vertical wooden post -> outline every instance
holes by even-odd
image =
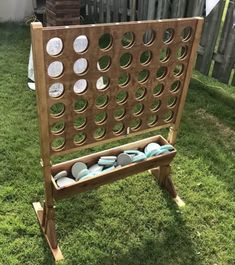
[[[41,207],[40,203],[33,203],[33,205],[43,232],[47,240],[51,250],[56,260],[64,259],[61,252],[57,245],[56,233],[55,226],[55,216],[54,203],[52,191],[51,173],[50,150],[48,127],[47,104],[47,97],[45,85],[45,73],[44,64],[43,45],[42,24],[37,22],[31,24],[32,46],[34,63],[35,75],[35,81],[37,89],[36,91],[37,97],[37,103],[39,120],[40,132],[41,160],[42,169],[44,178],[45,195],[45,199],[44,208]],[[34,55],[37,51],[37,56]]]
[[[219,43],[218,54],[223,58],[222,62],[215,60],[214,68],[212,74],[212,76],[222,82],[227,83],[229,82],[230,76],[235,63],[235,53],[234,49],[235,45],[235,27],[233,27],[233,23],[234,17],[233,19],[233,14],[235,7],[235,1],[230,1],[226,16],[226,18],[223,27],[220,44]],[[232,84],[235,85],[235,74],[233,79]]]
[[[198,54],[198,55],[195,68],[202,73],[206,75],[210,74],[209,73],[212,60],[213,54],[215,47],[217,38],[219,33],[220,25],[225,3],[225,1],[220,1],[217,6],[213,9],[209,16],[205,18],[205,22],[204,25],[201,39],[200,44],[204,49],[203,54]]]

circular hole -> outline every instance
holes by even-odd
[[[98,113],[95,117],[95,122],[96,124],[100,124],[104,123],[107,119],[107,113],[103,111],[103,112]]]
[[[86,118],[81,116],[80,117],[76,117],[74,120],[73,124],[74,124],[75,129],[80,129],[84,128],[87,122]]]
[[[132,55],[129,53],[124,53],[120,58],[120,65],[122,68],[126,68],[131,64],[132,60]]]
[[[129,74],[125,72],[121,72],[119,76],[118,82],[120,86],[124,86],[127,85],[130,79],[130,78]]]
[[[87,84],[87,80],[83,79],[81,79],[77,81],[76,82],[74,85],[73,89],[76,94],[80,94],[86,91],[88,83]]]
[[[182,64],[178,64],[180,65],[176,65],[174,69],[174,76],[179,76],[183,73],[184,67],[184,65]]]
[[[101,76],[97,81],[96,84],[96,88],[99,90],[103,90],[107,88],[109,84],[109,78],[105,76]]]
[[[93,136],[96,140],[100,140],[101,139],[105,136],[106,132],[105,128],[101,127],[99,128],[98,128],[94,131]]]
[[[156,78],[159,79],[159,80],[164,78],[167,74],[167,67],[161,67],[157,70],[156,74]]]
[[[152,57],[152,55],[151,51],[147,50],[143,52],[140,56],[140,63],[144,65],[148,64],[150,61]]]
[[[83,99],[84,98],[80,98],[74,102],[74,108],[75,112],[82,112],[87,108],[88,104],[87,100]]]
[[[78,132],[74,137],[74,142],[76,145],[80,145],[84,143],[86,139],[86,134],[83,132]]]
[[[188,27],[185,27],[182,32],[181,35],[181,37],[183,41],[187,41],[191,38],[192,34],[192,29],[189,25]]]
[[[169,97],[168,100],[168,105],[167,103],[168,107],[174,107],[176,105],[177,99],[176,97]]]
[[[46,49],[47,53],[52,56],[56,56],[56,55],[60,54],[63,48],[63,43],[61,39],[57,37],[55,37],[51,39],[47,42]]]
[[[48,71],[47,71],[49,76],[53,78],[59,77],[62,74],[63,70],[64,66],[63,68],[63,63],[59,61],[55,61],[51,63],[48,67]]]
[[[154,112],[158,110],[160,108],[161,102],[160,100],[154,99],[154,100],[151,105],[150,107],[151,111],[155,111]]]
[[[161,62],[165,62],[169,59],[170,55],[170,49],[168,48],[164,48],[160,50],[160,60]]]
[[[50,108],[50,114],[55,117],[57,117],[63,114],[65,110],[65,107],[63,103],[55,103],[57,104],[53,104]]]
[[[64,137],[59,137],[57,138],[56,138],[52,141],[51,146],[54,151],[58,151],[62,149],[63,148],[65,144],[65,140]]]
[[[113,129],[113,133],[117,135],[122,133],[124,129],[124,124],[120,122],[121,123],[117,123],[114,125],[112,131]]]
[[[55,122],[51,127],[51,132],[54,134],[58,134],[62,132],[64,130],[65,126],[65,123],[62,119],[61,121]]]
[[[171,92],[177,92],[179,90],[181,83],[179,80],[177,80],[173,82],[171,86],[171,90],[170,88]]]
[[[123,47],[126,48],[128,48],[132,46],[134,42],[135,37],[133,32],[128,32],[124,33],[124,34],[121,42]]]
[[[186,58],[188,51],[188,47],[186,46],[181,46],[177,51],[177,58],[180,60],[182,60]]]
[[[150,115],[147,120],[147,122],[148,126],[152,127],[153,126],[157,123],[158,119],[158,116],[156,115]]]
[[[112,36],[108,33],[106,33],[102,35],[99,40],[99,45],[100,49],[105,50],[109,49],[112,45]]]
[[[158,96],[163,92],[164,86],[163,84],[158,84],[154,87],[153,91],[153,95],[155,96]]]
[[[122,104],[125,103],[128,97],[128,93],[127,92],[122,90],[122,91],[119,92],[116,96],[116,101],[118,104]]]
[[[125,116],[125,112],[126,113],[124,108],[120,107],[114,110],[114,117],[116,120],[120,120]]]
[[[132,110],[132,114],[136,116],[140,115],[143,111],[144,109],[144,105],[140,103],[136,103],[138,104],[135,104]]]
[[[81,58],[77,60],[76,60],[73,67],[73,71],[77,74],[82,74],[87,70],[88,66],[88,62],[85,58]]]
[[[140,87],[136,89],[135,94],[135,98],[138,100],[142,100],[146,94],[146,90],[147,92],[146,88],[142,87]]]
[[[139,72],[138,77],[138,81],[139,83],[143,83],[148,79],[149,75],[149,71],[147,69],[143,69],[143,70]]]
[[[108,96],[106,95],[100,95],[96,98],[96,102],[95,103],[97,108],[104,108],[108,103]]]
[[[82,52],[86,51],[86,50],[88,47],[88,40],[86,36],[85,35],[81,35],[79,36],[74,40],[73,45],[74,51],[78,53],[82,53]]]
[[[143,36],[143,43],[146,45],[151,45],[153,43],[156,36],[155,32],[151,29],[150,29],[146,31]]]
[[[172,120],[174,115],[173,111],[169,111],[171,110],[167,111],[164,115],[164,121],[167,122],[171,121]]]
[[[103,56],[98,60],[97,67],[99,71],[104,71],[108,69],[110,67],[111,63],[111,57],[109,56]]]
[[[141,126],[141,119],[137,118],[136,118],[132,120],[131,119],[130,126],[133,131],[138,130]]]
[[[53,98],[57,98],[61,96],[63,94],[64,90],[64,85],[61,83],[56,83],[52,84],[49,88],[49,96]]]
[[[174,30],[172,28],[168,28],[168,30],[167,28],[163,34],[163,41],[164,43],[168,43],[173,39],[174,35]]]

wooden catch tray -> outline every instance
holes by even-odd
[[[139,162],[132,163],[125,166],[119,167],[107,172],[103,173],[101,172],[99,175],[82,180],[79,181],[71,185],[65,187],[59,188],[56,183],[52,176],[51,177],[53,185],[53,195],[56,200],[71,196],[71,194],[75,194],[79,192],[84,192],[100,186],[134,174],[163,165],[169,165],[172,160],[176,154],[176,150],[175,149],[169,153],[164,154],[148,158],[143,161]],[[151,142],[155,142],[161,145],[169,144],[166,139],[159,135],[149,138],[123,145],[103,151],[92,154],[72,160],[57,164],[52,167],[52,175],[54,175],[63,170],[67,170],[69,173],[73,164],[77,162],[81,162],[86,163],[88,167],[96,163],[101,156],[116,155],[121,154],[124,150],[137,149],[143,151],[144,147]]]

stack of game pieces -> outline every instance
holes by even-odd
[[[154,142],[149,144],[144,148],[144,152],[137,150],[126,150],[121,153],[117,156],[102,156],[99,158],[97,163],[93,165],[88,168],[86,164],[82,162],[75,162],[71,169],[71,173],[74,179],[68,177],[68,171],[62,171],[56,174],[54,178],[57,183],[58,187],[64,187],[72,184],[78,181],[101,174],[119,167],[125,166],[132,163],[136,163],[144,160],[151,157],[169,153],[169,152],[174,150],[173,146],[169,144],[163,145],[162,146]]]
[[[123,166],[130,164],[130,163],[142,161],[146,159],[146,155],[142,152],[138,150],[125,150],[124,152],[118,155],[117,162],[118,165]]]
[[[146,155],[147,158],[163,154],[169,153],[169,152],[174,150],[174,147],[173,146],[169,144],[160,146],[158,143],[150,143],[145,147],[144,151]]]
[[[62,188],[63,187],[68,186],[76,182],[75,181],[75,180],[71,178],[68,177],[68,172],[65,170],[62,171],[58,173],[54,176],[54,180],[55,180],[58,186],[58,187]]]

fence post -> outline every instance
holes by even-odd
[[[185,16],[186,12],[186,5],[187,1],[185,0],[173,0],[171,8],[171,18],[181,18]]]
[[[148,20],[152,20],[155,19],[155,10],[156,0],[149,0],[148,6],[147,17]]]
[[[233,26],[233,11],[235,7],[235,2],[230,1],[227,13],[225,22],[223,28],[221,39],[218,51],[218,54],[223,58],[222,61],[215,60],[214,70],[213,68],[212,76],[224,83],[228,83],[229,81],[232,70],[234,68],[235,58],[235,29]]]
[[[169,18],[169,14],[170,0],[158,0],[157,16],[157,19],[164,19]]]
[[[205,0],[197,0],[191,1],[192,0],[188,1],[188,6],[186,14],[187,17],[202,16],[203,14],[204,9],[205,5]]]
[[[205,20],[202,36],[200,44],[200,51],[197,58],[196,65],[196,69],[200,71],[202,73],[206,75],[210,74],[209,73],[213,55],[220,27],[222,17],[224,8],[225,2],[224,0],[220,0],[220,1]]]

